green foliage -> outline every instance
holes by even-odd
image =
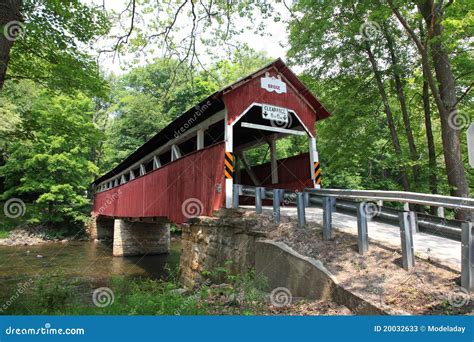
[[[344,0],[324,1],[298,0],[291,9],[295,14],[289,22],[290,62],[304,68],[302,79],[333,115],[329,118],[317,124],[318,144],[322,165],[323,187],[401,189],[398,171],[399,167],[408,170],[412,191],[429,192],[428,177],[434,171],[438,177],[438,192],[449,194],[442,150],[440,122],[434,102],[431,97],[431,118],[437,156],[438,171],[430,170],[428,163],[428,148],[424,120],[423,103],[421,95],[423,81],[419,54],[411,41],[393,17],[387,4],[365,0],[351,2]],[[466,46],[470,44],[465,38],[472,29],[472,16],[466,1],[453,2],[447,9],[444,22],[450,34],[446,34],[446,42],[452,54],[452,64],[456,74],[460,97],[472,82],[472,58],[468,62]],[[387,120],[368,57],[367,48],[374,54],[393,115],[402,150],[401,156],[395,153],[389,132]],[[410,156],[407,137],[393,77],[395,68],[400,72],[418,156],[414,159]],[[396,3],[408,18],[412,27],[418,28],[420,17],[413,2],[400,2]],[[459,104],[459,109],[463,116],[463,120],[469,122],[472,117],[471,107],[472,95],[467,94]],[[394,40],[398,65],[392,65],[385,35],[390,35]],[[468,167],[468,178],[472,188],[474,179]],[[461,142],[465,145],[464,128],[461,133]],[[415,175],[412,166],[417,166],[420,171]]]
[[[227,263],[225,267],[226,281],[226,288],[219,288],[218,292],[206,283],[184,293],[175,274],[166,281],[146,279],[130,279],[122,277],[113,277],[107,285],[113,294],[113,298],[103,308],[93,304],[93,291],[87,281],[68,278],[60,271],[46,274],[30,280],[31,284],[2,314],[14,315],[19,314],[52,315],[202,315],[217,312],[227,313],[254,314],[261,313],[265,307],[264,295],[263,291],[268,289],[266,282],[256,276],[254,271],[235,276],[231,275]],[[213,302],[213,298],[219,297],[223,294],[230,300],[224,308]],[[216,270],[211,273],[221,274],[224,269]]]
[[[0,174],[3,200],[18,196],[26,202],[37,204],[37,209],[29,219],[32,224],[51,224],[57,226],[71,224],[78,226],[88,215],[90,199],[86,194],[90,183],[100,171],[107,171],[125,158],[178,116],[224,85],[232,82],[268,62],[268,58],[243,47],[233,60],[215,63],[209,72],[197,72],[172,59],[159,59],[146,66],[136,68],[120,77],[110,77],[111,95],[107,100],[93,99],[87,94],[76,91],[83,88],[79,82],[75,92],[71,94],[52,92],[50,88],[63,89],[60,85],[48,84],[49,90],[32,81],[7,81],[0,95],[0,119],[4,119],[0,129]],[[79,16],[83,19],[94,14],[78,4],[76,10],[83,13],[70,14],[58,4],[57,15]],[[82,42],[93,36],[88,33],[80,31]],[[81,25],[72,18],[66,25]],[[83,72],[90,76],[94,72],[83,67]],[[103,86],[86,81],[89,86]],[[68,40],[66,50],[74,44]],[[100,97],[104,88],[94,94]],[[35,25],[46,25],[39,20]],[[20,54],[21,43],[16,46]],[[17,62],[19,58],[12,56]]]
[[[31,303],[35,306],[31,309],[33,314],[59,314],[68,307],[70,302],[75,296],[75,282],[66,279],[63,272],[60,271],[42,276],[35,281],[34,286],[31,292]]]
[[[27,203],[25,206],[24,215],[17,217],[9,217],[5,216],[4,210],[0,211],[0,238],[7,238],[12,230],[18,227],[27,224],[32,218],[40,216],[39,215],[36,205]],[[0,202],[0,208],[4,208],[5,203]]]
[[[65,91],[82,91],[87,93],[91,96],[105,96],[107,86],[99,72],[96,62],[87,52],[86,46],[92,43],[95,39],[108,33],[110,24],[105,12],[99,8],[84,4],[82,1],[74,0],[59,1],[55,0],[42,1],[40,6],[37,1],[31,0],[24,1],[22,14],[25,19],[25,30],[20,39],[16,40],[11,51],[7,79],[31,79],[46,86],[50,89]]]
[[[2,196],[4,200],[14,197],[19,197],[37,204],[39,212],[37,216],[31,217],[31,223],[51,223],[56,224],[64,222],[75,223],[82,222],[87,214],[87,207],[89,203],[86,192],[98,169],[91,160],[91,150],[97,146],[101,138],[101,133],[92,122],[95,106],[93,102],[81,93],[70,96],[53,94],[49,91],[32,87],[30,83],[25,81],[18,84],[9,83],[0,98],[18,109],[16,113],[21,119],[21,123],[10,137],[4,152],[5,164],[0,167],[0,174],[5,180],[5,191]],[[21,106],[26,97],[30,97],[30,103],[25,107]],[[14,96],[21,90],[25,91],[20,98]]]
[[[206,278],[210,283],[222,284],[227,285],[218,289],[220,295],[224,295],[230,299],[228,305],[235,308],[239,313],[244,315],[264,312],[265,304],[265,293],[269,288],[268,283],[266,278],[257,275],[253,269],[243,273],[234,269],[234,262],[228,259],[223,266],[216,267],[209,271],[205,271],[201,272],[202,276]]]
[[[100,115],[104,116],[106,138],[101,159],[97,161],[101,171],[108,171],[180,115],[219,89],[254,71],[269,62],[268,58],[243,46],[232,60],[219,61],[212,65],[207,72],[191,69],[173,59],[157,59],[152,63],[132,69],[129,73],[119,77],[111,78],[111,100],[106,110]]]

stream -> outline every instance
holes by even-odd
[[[0,298],[8,298],[15,292],[20,282],[24,282],[42,275],[58,272],[62,272],[66,278],[79,279],[94,286],[104,286],[112,277],[117,276],[128,278],[165,279],[169,276],[169,269],[174,270],[179,266],[180,250],[180,240],[172,240],[169,254],[132,257],[112,257],[112,247],[101,242],[79,241],[73,241],[62,243],[49,243],[33,246],[0,246]]]

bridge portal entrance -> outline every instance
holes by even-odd
[[[328,117],[329,113],[296,76],[281,60],[277,59],[259,70],[211,95],[180,116],[110,171],[93,182],[94,200],[93,215],[129,220],[138,219],[164,219],[174,223],[183,223],[196,216],[211,216],[215,210],[232,206],[233,184],[257,185],[295,190],[321,186],[321,176],[315,126],[317,121]],[[285,142],[301,148],[293,150],[292,155],[282,155],[278,145]],[[255,159],[255,151],[260,149],[260,156]],[[127,225],[123,225],[124,232],[132,228]]]

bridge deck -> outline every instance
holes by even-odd
[[[414,235],[414,247],[416,256],[426,259],[429,258],[453,269],[460,270],[461,260],[461,243],[450,239],[419,232]],[[372,221],[368,223],[368,230],[369,238],[384,245],[395,248],[400,249],[400,232],[398,226],[387,223]],[[333,213],[332,220],[334,229],[357,236],[357,222],[356,217],[348,214],[338,213]],[[309,230],[315,224],[322,226],[323,222],[322,209],[318,208],[306,208],[306,218]],[[281,207],[281,215],[297,220],[297,215],[296,208],[292,207]],[[271,216],[273,211],[272,207],[263,207],[263,214]],[[241,206],[244,208],[254,210],[254,206]]]

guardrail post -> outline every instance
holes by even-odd
[[[437,216],[441,218],[445,218],[445,214],[444,207],[437,207]]]
[[[305,216],[305,204],[304,193],[300,192],[298,192],[296,193],[297,197],[297,205],[298,223],[298,227],[301,228],[305,228],[306,223]]]
[[[305,191],[303,192],[304,196],[304,203],[305,207],[309,207],[310,205],[310,193]]]
[[[274,222],[276,223],[280,223],[280,208],[283,192],[283,190],[281,189],[273,189],[273,214]]]
[[[411,232],[414,234],[419,232],[418,220],[418,216],[416,212],[412,211],[409,212],[410,216],[410,224]]]
[[[232,207],[234,208],[238,208],[239,206],[239,197],[241,193],[241,191],[242,185],[236,184],[234,184],[233,186],[233,190]]]
[[[332,211],[333,207],[331,198],[329,197],[323,197],[323,240],[330,240],[332,236]]]
[[[410,212],[400,212],[399,215],[400,230],[402,249],[402,258],[403,268],[408,271],[412,269],[415,263],[413,241],[413,236],[410,227]]]
[[[366,202],[360,202],[357,206],[357,215],[358,237],[358,250],[360,254],[364,255],[368,250],[368,233],[366,207]]]
[[[461,265],[461,287],[471,292],[474,292],[474,236],[473,227],[474,227],[472,222],[462,222],[461,240],[462,244]]]
[[[263,210],[262,209],[262,194],[264,193],[265,189],[266,188],[260,187],[256,187],[255,190],[255,206],[256,212],[257,214],[261,214]]]

